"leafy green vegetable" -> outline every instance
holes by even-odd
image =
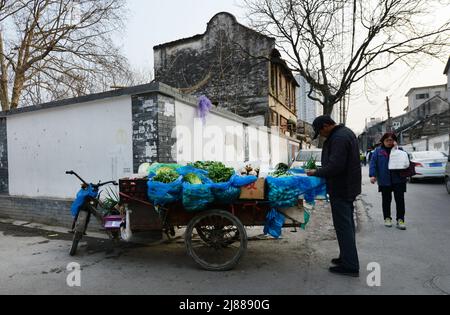
[[[229,181],[232,176],[233,176],[235,172],[233,168],[229,168],[225,167],[226,166],[221,163],[217,163],[210,166],[207,171],[208,171],[208,176],[213,182],[217,183],[221,183]]]
[[[190,163],[189,165],[198,169],[204,170],[208,172],[208,176],[212,181],[216,183],[220,183],[229,181],[232,176],[233,176],[235,172],[233,168],[229,168],[225,166],[222,162],[206,161],[198,161],[194,163]]]
[[[185,176],[184,175],[184,180],[189,183],[192,184],[196,185],[197,184],[202,184],[202,181],[196,174],[190,173]]]
[[[281,163],[277,165],[274,172],[270,174],[273,177],[288,177],[293,175],[289,173],[289,166],[283,163]]]
[[[189,163],[188,165],[193,167],[199,169],[207,171],[210,166],[220,164],[224,166],[223,163],[219,162],[209,161],[198,161],[194,163]]]
[[[311,170],[313,170],[317,169],[316,159],[312,156],[311,157],[308,161],[304,166],[304,169]]]
[[[165,168],[161,168],[157,171],[157,175],[152,179],[155,181],[168,184],[169,183],[175,182],[179,177],[179,174],[174,170],[169,168],[163,169]]]

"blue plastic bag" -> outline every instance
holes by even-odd
[[[256,182],[259,179],[255,176],[242,176],[236,175],[232,177],[230,181],[231,181],[233,186],[239,188],[243,188],[241,187],[247,186]]]
[[[182,176],[186,176],[186,175],[191,173],[196,175],[200,177],[204,177],[208,175],[208,172],[204,170],[199,169],[192,166],[184,166],[182,167],[181,167],[176,170],[178,174],[179,174]]]
[[[267,177],[266,182],[268,186],[268,199],[273,207],[278,208],[285,208],[294,207],[298,203],[298,199],[302,192],[302,188],[299,184],[298,177],[296,176],[289,176],[280,178],[272,177]]]
[[[266,235],[270,235],[275,238],[280,238],[282,233],[282,229],[285,223],[285,216],[279,212],[274,209],[272,209],[268,214],[266,218],[266,224],[264,230],[264,234]]]
[[[311,216],[309,212],[305,210],[304,213],[304,219],[305,223],[301,224],[300,228],[304,230],[306,230],[306,228],[310,220]]]
[[[212,182],[206,178],[202,178],[203,184],[191,184],[185,181],[182,185],[182,202],[184,207],[186,211],[191,212],[201,211],[206,209],[210,204],[214,202],[214,196],[212,190]]]
[[[302,196],[306,202],[310,204],[314,204],[317,197],[322,196],[326,196],[327,193],[326,188],[326,182],[324,179],[316,177],[304,177],[298,179],[302,192]]]
[[[165,183],[154,181],[150,179],[147,184],[148,186],[148,190],[147,194],[150,201],[154,206],[163,206],[167,204],[174,203],[181,199],[182,187],[182,176],[180,176],[175,182],[171,183]]]
[[[249,185],[257,181],[257,176],[239,176],[235,174],[230,179],[228,182],[220,183],[213,183],[211,188],[215,199],[215,202],[219,204],[229,204],[240,198],[241,192],[241,187]]]
[[[73,218],[77,217],[78,214],[81,208],[84,204],[86,200],[86,198],[90,197],[93,198],[97,198],[98,196],[98,190],[94,189],[93,185],[89,185],[87,189],[81,189],[78,193],[75,200],[72,205],[71,208],[71,213]]]

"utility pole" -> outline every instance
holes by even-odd
[[[386,97],[387,109],[388,117],[387,128],[387,132],[392,132],[392,123],[391,116],[390,105],[390,101],[389,97]]]

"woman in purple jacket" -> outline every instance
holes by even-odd
[[[371,183],[374,184],[378,181],[379,190],[382,194],[382,200],[385,223],[386,227],[393,227],[391,213],[392,194],[393,192],[397,208],[397,228],[401,230],[406,230],[405,217],[405,200],[404,196],[407,189],[407,181],[405,177],[400,176],[400,171],[393,171],[389,170],[389,162],[391,151],[398,142],[396,135],[392,133],[387,133],[380,139],[381,145],[373,153],[370,165],[370,173]]]

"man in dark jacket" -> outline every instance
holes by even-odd
[[[327,138],[323,146],[322,161],[322,168],[316,171],[312,171],[308,172],[308,176],[315,176],[325,178],[327,182],[327,188],[330,199],[334,224],[340,249],[340,257],[331,261],[336,266],[330,268],[330,272],[350,276],[358,277],[360,268],[356,244],[356,234],[354,218],[354,203],[357,196],[361,194],[362,176],[359,147],[357,139],[354,133],[348,128],[342,125],[338,125],[328,116],[321,116],[314,121],[313,126],[316,133],[315,138],[320,135]]]

